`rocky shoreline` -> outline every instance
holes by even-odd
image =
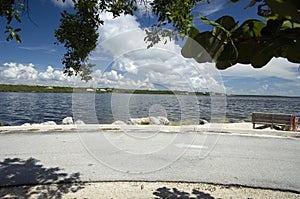
[[[169,122],[168,118],[161,116],[156,117],[152,116],[148,117],[138,118],[130,118],[127,122],[119,120],[113,122],[112,125],[168,125],[170,124],[170,120]],[[84,125],[85,123],[85,122],[79,119],[75,120],[71,117],[67,117],[63,119],[61,123],[63,125]],[[53,121],[45,121],[47,122],[37,123],[32,123],[34,124],[26,123],[22,124],[21,126],[43,125],[59,125]]]

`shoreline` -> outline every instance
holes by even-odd
[[[0,92],[11,92],[34,93],[86,93],[86,92],[98,94],[103,94],[107,93],[109,94],[113,93],[124,94],[150,94],[154,95],[158,94],[167,95],[196,95],[205,96],[218,95],[230,97],[257,97],[290,98],[300,98],[300,96],[288,95],[261,95],[237,94],[239,93],[233,94],[219,93],[203,91],[192,91],[176,90],[172,91],[168,90],[149,90],[141,89],[137,90],[133,89],[113,88],[97,88],[79,87],[75,87],[53,86],[38,85],[10,84],[0,84]]]
[[[104,124],[82,124],[60,125],[53,125],[35,124],[23,126],[0,126],[0,134],[22,132],[33,132],[37,133],[42,132],[62,132],[91,131],[120,131],[124,130],[126,131],[130,130],[153,131],[158,131],[162,133],[186,133],[190,132],[203,133],[211,133],[234,134],[246,135],[259,136],[276,136],[287,137],[300,138],[300,131],[285,131],[272,129],[268,128],[264,129],[252,129],[252,123],[248,122],[242,122],[240,123],[209,123],[202,125],[184,125],[180,126],[160,125],[126,125]]]

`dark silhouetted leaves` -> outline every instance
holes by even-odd
[[[300,12],[296,13],[295,9],[300,9],[300,1],[289,0],[285,1],[254,0],[249,3],[248,7],[251,7],[258,3],[262,6],[257,9],[265,9],[264,17],[268,19],[266,22],[255,19],[248,19],[239,26],[232,16],[224,16],[215,21],[211,21],[205,17],[200,16],[204,23],[212,25],[213,27],[212,31],[201,32],[194,30],[193,31],[182,50],[182,55],[187,58],[194,58],[197,62],[202,63],[209,59],[201,59],[202,52],[199,49],[201,48],[191,41],[194,41],[201,45],[211,57],[212,61],[215,61],[217,69],[225,69],[234,65],[237,63],[250,64],[256,68],[260,68],[264,66],[274,57],[281,57],[286,58],[291,62],[300,63],[300,43],[300,25],[298,22],[298,17],[300,17]],[[281,9],[291,9],[291,12],[285,11]],[[277,6],[283,6],[274,8],[275,4]],[[230,2],[237,2],[238,0],[232,1]],[[296,6],[292,8],[291,6]]]

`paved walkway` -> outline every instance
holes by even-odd
[[[52,126],[47,128],[39,126],[29,126],[25,132],[23,127],[1,127],[0,152],[1,150],[0,175],[1,183],[0,198],[120,198],[170,198],[234,198],[299,198],[298,181],[293,185],[294,179],[300,179],[297,170],[300,158],[299,149],[298,139],[292,138],[281,138],[277,136],[292,137],[297,137],[298,133],[269,130],[254,130],[249,128],[249,124],[244,124],[239,127],[235,126],[225,125],[220,129],[217,125],[213,127],[205,126],[185,126],[181,127],[157,126],[127,126],[123,127],[107,125],[69,126]],[[102,132],[107,135],[112,135],[111,140],[120,144],[125,142],[115,132],[126,132],[137,131],[139,136],[142,131],[144,138],[149,137],[149,128],[157,132],[165,132],[160,136],[172,135],[175,131],[187,139],[191,132],[199,132],[200,137],[211,135],[214,142],[218,136],[218,145],[206,160],[198,163],[193,155],[196,150],[204,152],[210,148],[210,139],[206,140],[207,147],[200,139],[192,144],[183,142],[183,139],[171,145],[176,150],[188,148],[188,150],[181,163],[172,165],[170,171],[170,178],[163,177],[168,173],[168,169],[151,175],[149,179],[136,174],[130,175],[123,173],[109,173],[107,168],[95,163],[82,147],[75,132],[86,133],[84,137],[93,136],[93,131]],[[257,179],[266,180],[269,173],[271,176],[270,183],[274,185],[273,189],[282,188],[283,182],[276,181],[285,179],[290,191],[282,191],[226,185],[217,185],[198,183],[148,182],[151,181],[160,181],[164,179],[171,181],[189,175],[193,181],[201,181],[225,184],[243,184],[258,187],[270,187],[264,186],[264,182]],[[170,154],[150,161],[159,164],[158,160],[167,161],[177,151],[172,149]],[[98,171],[102,174],[108,174],[108,179],[101,175],[100,182],[92,183]],[[28,179],[32,183],[41,185],[23,186]],[[248,167],[240,167],[239,164],[244,164],[249,159]],[[116,160],[120,161],[124,157],[116,154]],[[264,172],[261,174],[252,166],[256,166]],[[118,180],[140,180],[133,182],[122,182]],[[218,177],[219,181],[209,180],[213,176]],[[288,146],[297,151],[292,153]],[[77,181],[90,182],[86,183],[73,183]],[[142,149],[147,150],[147,145],[143,145]],[[251,145],[260,143],[261,147]],[[251,180],[246,183],[240,183],[245,180]],[[196,165],[194,173],[192,165]],[[249,170],[255,171],[253,176]],[[211,133],[206,132],[218,132],[223,134]],[[126,148],[134,151],[136,148]],[[295,171],[294,175],[287,173]],[[107,182],[113,179],[117,182]],[[240,147],[244,148],[247,151],[242,151]],[[276,154],[279,150],[283,154]],[[268,152],[275,152],[274,156]],[[238,168],[245,168],[246,170],[239,170]],[[208,173],[205,167],[210,168]],[[179,171],[174,173],[178,166]],[[241,138],[245,141],[235,140]],[[81,154],[82,149],[86,155]],[[231,176],[230,169],[234,171]],[[271,142],[275,142],[275,148]],[[272,169],[270,165],[277,167]],[[281,173],[287,175],[280,176]],[[129,146],[119,145],[125,147]]]

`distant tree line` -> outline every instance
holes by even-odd
[[[141,94],[161,94],[182,95],[210,95],[210,93],[206,92],[192,92],[182,91],[160,90],[139,90],[131,89],[109,88],[82,88],[62,87],[42,86],[34,85],[36,86],[22,85],[21,85],[0,84],[0,92],[27,92],[48,93],[64,93],[81,92],[85,92],[106,93],[120,93]]]
[[[4,84],[0,84],[0,92],[53,92],[68,93],[73,92],[73,88],[69,87],[57,87],[39,86],[19,85],[12,85]]]

